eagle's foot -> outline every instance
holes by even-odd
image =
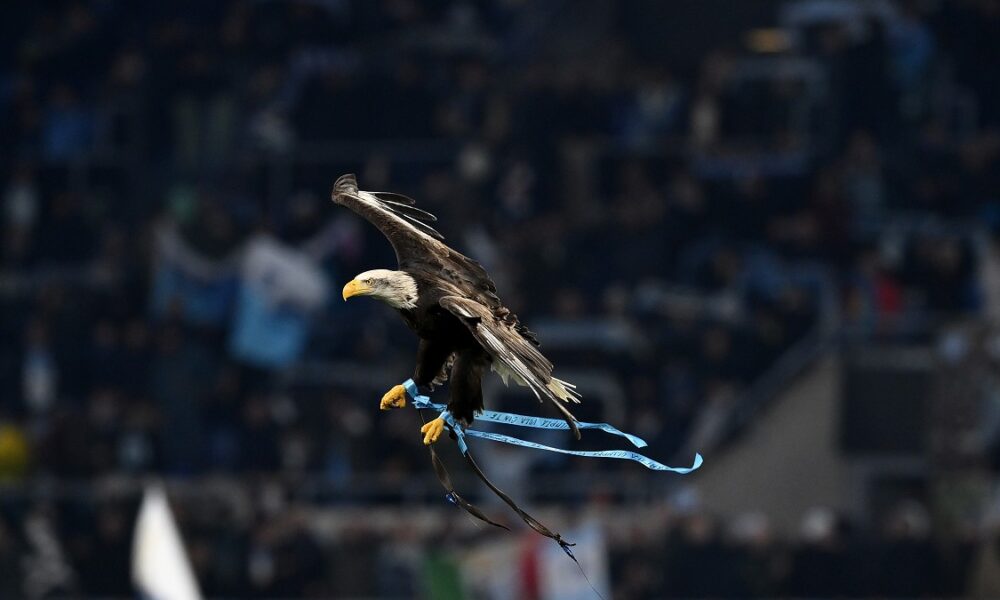
[[[406,392],[403,385],[396,385],[387,392],[382,398],[380,404],[380,410],[388,410],[394,408],[401,408],[406,406]]]
[[[423,444],[429,445],[437,441],[441,434],[445,429],[446,426],[444,418],[439,417],[426,423],[421,427],[421,431],[424,435]]]

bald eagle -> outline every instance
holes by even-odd
[[[442,236],[433,228],[434,216],[415,206],[412,199],[395,193],[360,191],[354,174],[346,174],[336,180],[332,193],[333,201],[349,208],[375,225],[393,246],[398,263],[398,270],[377,269],[360,273],[343,287],[343,300],[356,296],[373,296],[397,310],[407,325],[419,338],[413,381],[424,391],[450,379],[449,413],[467,427],[483,409],[482,378],[489,368],[497,372],[505,382],[510,379],[530,389],[540,402],[548,401],[557,409],[578,440],[580,435],[575,418],[564,405],[570,402],[578,403],[580,398],[573,385],[553,377],[553,364],[540,353],[538,340],[499,299],[496,287],[482,265],[444,244]],[[383,396],[380,406],[382,411],[405,406],[406,391],[398,384]],[[421,427],[426,445],[434,443],[445,429],[445,421],[440,417]]]

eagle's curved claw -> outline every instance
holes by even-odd
[[[406,393],[405,388],[401,385],[396,385],[387,392],[382,398],[380,404],[380,410],[388,410],[394,408],[401,408],[406,406]]]
[[[443,418],[439,417],[429,422],[428,422],[421,427],[421,431],[424,435],[423,444],[429,445],[437,441],[441,434],[445,429],[445,422]]]

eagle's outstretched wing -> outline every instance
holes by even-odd
[[[444,237],[434,229],[432,223],[437,220],[433,215],[414,206],[415,202],[406,196],[388,192],[370,192],[359,189],[354,174],[345,174],[337,179],[332,190],[332,200],[336,203],[346,206],[376,226],[389,241],[393,247],[400,266],[404,268],[408,262],[424,262],[441,253],[442,248],[447,248],[441,241]]]
[[[526,338],[516,320],[497,315],[493,309],[472,299],[458,296],[443,296],[438,303],[462,321],[482,347],[493,359],[492,368],[506,381],[509,376],[520,384],[530,389],[539,400],[547,399],[561,413],[578,440],[580,435],[575,418],[563,404],[567,402],[580,402],[573,385],[553,377],[553,365],[541,353],[531,339]]]

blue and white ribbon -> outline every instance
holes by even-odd
[[[463,455],[468,451],[466,436],[490,440],[520,446],[575,456],[622,459],[635,461],[652,470],[667,471],[683,474],[689,473],[699,468],[703,462],[702,456],[696,453],[692,467],[670,467],[635,452],[626,450],[584,451],[557,448],[502,434],[467,429],[457,422],[445,405],[432,402],[428,396],[422,395],[414,381],[410,379],[402,384],[413,402],[414,408],[436,410],[455,434],[459,448]],[[529,416],[495,411],[484,411],[477,419],[490,422],[540,429],[568,430],[569,426],[564,420]],[[576,422],[579,429],[597,429],[625,438],[637,448],[647,447],[647,443],[637,436],[623,432],[607,423],[596,423]]]

